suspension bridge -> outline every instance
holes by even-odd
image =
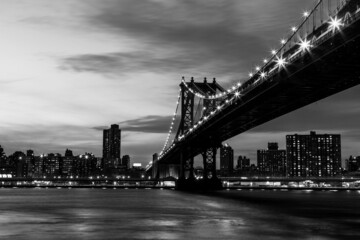
[[[287,38],[281,39],[279,48],[271,51],[271,55],[264,59],[261,65],[257,66],[249,75],[247,80],[238,82],[228,89],[221,87],[215,79],[196,82],[192,77],[189,81],[183,77],[181,81],[176,109],[170,124],[170,128],[163,149],[158,155],[147,167],[147,171],[155,178],[173,177],[177,179],[177,188],[220,188],[220,182],[216,176],[216,153],[222,142],[266,122],[319,100],[352,87],[360,83],[360,0],[319,0],[311,11],[303,12],[301,22],[289,30]],[[203,159],[203,177],[201,182],[194,179],[194,159],[197,155],[201,155]]]

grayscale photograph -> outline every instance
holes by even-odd
[[[311,240],[360,239],[360,0],[40,0],[0,0],[0,239],[23,240],[236,240]]]

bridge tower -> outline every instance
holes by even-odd
[[[194,93],[190,92],[185,85],[186,84],[180,83],[181,91],[181,116],[179,130],[177,135],[182,135],[191,128],[193,127],[194,121],[194,103],[195,97]],[[187,178],[192,180],[194,178],[193,169],[194,157],[188,158],[184,157],[184,153],[182,151],[180,159],[180,179],[183,180]],[[193,88],[195,83],[193,78],[191,78],[191,82],[188,85],[188,87]],[[190,151],[191,146],[186,146],[184,151]]]
[[[180,123],[177,135],[182,135],[194,126],[195,116],[195,91],[205,97],[200,105],[202,106],[200,119],[210,114],[216,108],[219,103],[219,100],[213,99],[209,99],[208,97],[217,93],[217,91],[224,92],[225,90],[217,83],[215,77],[211,83],[208,83],[206,77],[203,82],[195,82],[193,77],[185,86],[184,82],[180,84],[181,92],[181,116]],[[216,179],[216,157],[217,149],[220,145],[215,142],[213,136],[209,136],[209,141],[206,142],[201,152],[203,159],[203,184],[209,184],[209,182]],[[194,172],[194,157],[187,157],[187,153],[192,151],[191,143],[183,147],[184,151],[180,153],[180,177],[178,183],[188,188],[187,186],[194,187],[195,183]],[[205,188],[202,185],[201,188]]]

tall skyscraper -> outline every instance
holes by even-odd
[[[220,171],[222,175],[227,175],[233,172],[234,160],[234,152],[232,148],[227,144],[220,146]]]
[[[260,175],[273,176],[286,176],[286,150],[279,150],[278,147],[278,143],[268,143],[268,149],[266,150],[258,150],[257,153],[257,163]]]
[[[120,163],[121,155],[120,148],[121,150],[121,130],[119,129],[119,125],[114,124],[112,125],[111,125],[110,129],[105,129],[103,132],[103,164],[105,169],[108,168],[113,168],[117,167]]]
[[[288,169],[287,167],[288,176],[311,176],[320,177],[333,176],[341,172],[341,143],[339,134],[317,134],[311,130],[310,135],[301,135],[295,134],[286,136],[287,153]]]

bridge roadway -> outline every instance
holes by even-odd
[[[180,164],[180,156],[186,159],[193,157],[201,153],[209,146],[219,146],[222,142],[257,126],[312,103],[352,87],[360,83],[360,16],[360,11],[353,15],[355,19],[350,26],[344,27],[340,31],[330,32],[331,36],[320,42],[317,46],[302,54],[299,58],[271,77],[250,86],[242,85],[247,88],[245,93],[241,95],[239,100],[227,107],[196,129],[183,140],[179,142],[159,160],[158,164]]]

